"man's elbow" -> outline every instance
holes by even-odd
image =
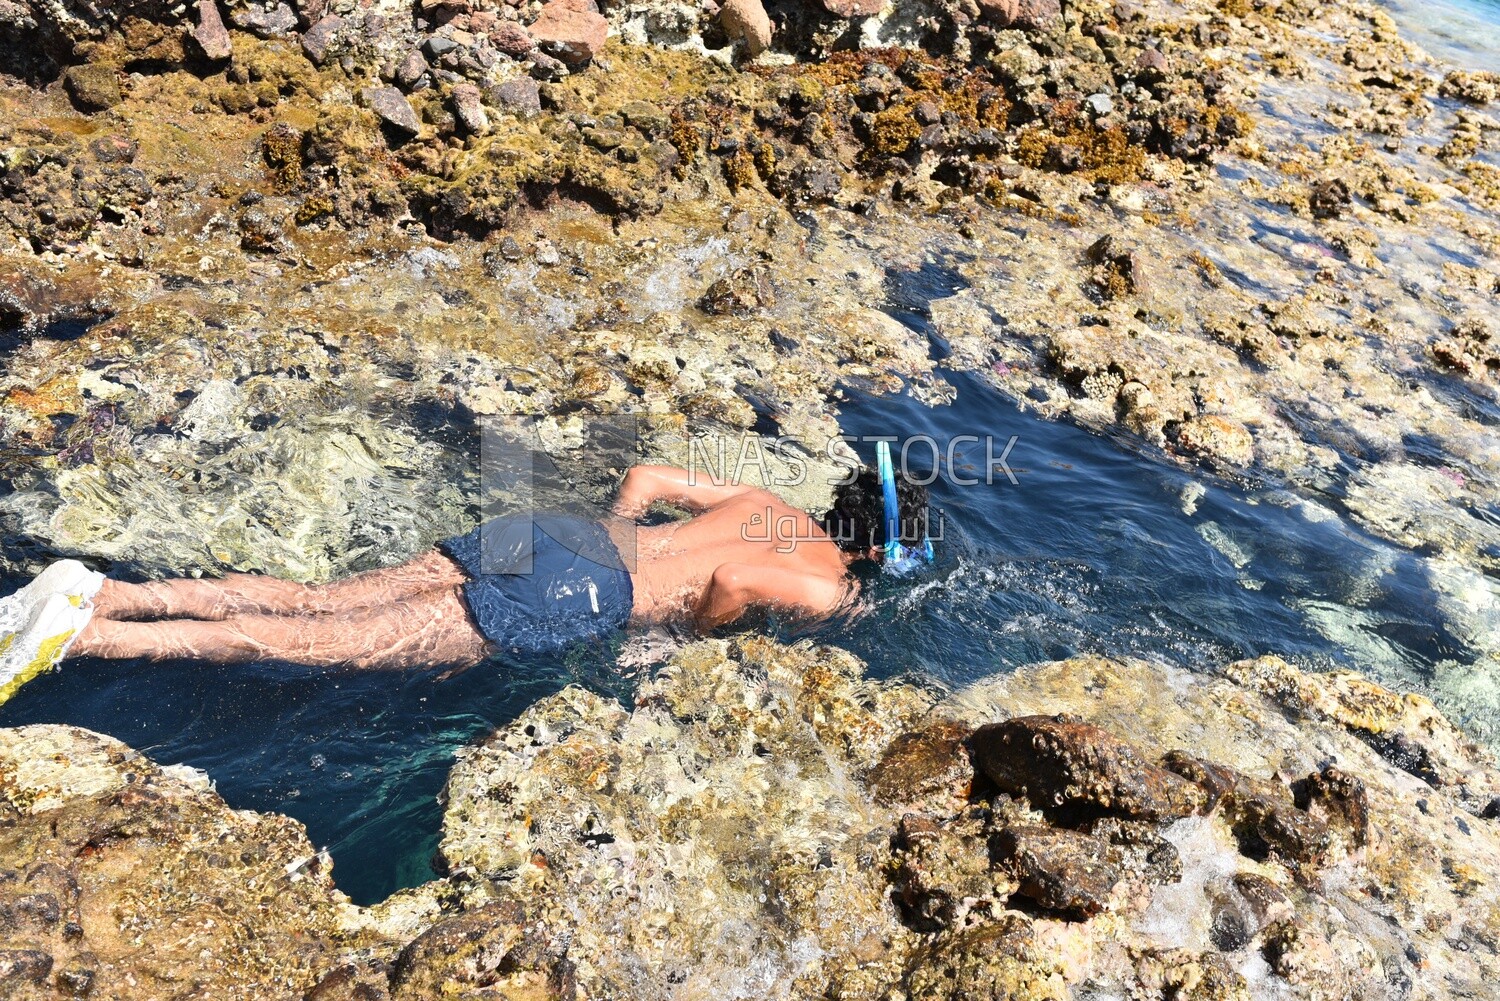
[[[720,565],[712,574],[712,586],[721,593],[739,598],[747,592],[749,585],[748,576],[742,568],[734,565]]]

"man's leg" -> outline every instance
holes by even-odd
[[[341,613],[363,608],[373,608],[431,591],[451,588],[469,579],[460,566],[440,551],[432,550],[399,566],[376,569],[325,585],[308,585],[258,574],[231,574],[221,578],[182,578],[135,584],[106,580],[93,600],[95,616],[105,619],[182,619],[221,620],[244,615],[308,615]]]
[[[189,659],[225,664],[277,660],[317,667],[352,667],[370,669],[400,669],[441,666],[470,667],[486,659],[489,644],[471,621],[458,589],[450,587],[360,610],[348,615],[246,615],[211,621],[183,619],[148,622],[133,622],[94,618],[74,642],[69,655],[110,658]]]

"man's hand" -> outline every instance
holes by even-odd
[[[677,505],[695,513],[703,511],[755,489],[747,486],[717,483],[707,474],[669,466],[636,466],[628,471],[619,489],[614,506],[614,514],[632,520],[639,520],[656,501],[663,501]]]

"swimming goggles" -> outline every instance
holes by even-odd
[[[918,547],[908,547],[901,544],[900,520],[896,486],[889,445],[887,441],[879,441],[876,445],[878,475],[883,494],[885,531],[884,558],[883,566],[887,571],[898,574],[904,574],[925,564],[931,564],[935,558],[933,545],[924,528],[922,544]]]

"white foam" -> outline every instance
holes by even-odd
[[[1174,822],[1163,834],[1178,850],[1182,865],[1182,878],[1178,883],[1156,887],[1149,907],[1134,926],[1136,932],[1163,948],[1184,948],[1201,951],[1211,948],[1210,933],[1213,909],[1209,891],[1226,887],[1240,867],[1238,851],[1223,838],[1209,818],[1194,816]]]

